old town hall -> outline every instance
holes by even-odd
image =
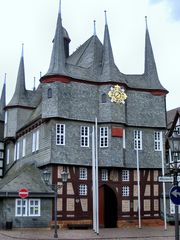
[[[25,84],[24,59],[23,53],[21,56],[14,93],[9,103],[5,104],[5,82],[2,92],[0,107],[0,172],[1,176],[0,185],[0,226],[3,227],[4,222],[12,221],[14,227],[50,227],[54,220],[53,202],[54,192],[43,180],[43,172],[48,170],[51,174],[50,179],[51,184],[62,185],[61,172],[68,171],[68,180],[58,192],[57,211],[58,224],[64,227],[74,224],[92,224],[93,218],[92,163],[93,142],[92,137],[92,129],[97,118],[97,134],[96,138],[98,159],[98,185],[99,207],[99,221],[100,227],[120,227],[125,222],[130,220],[137,222],[139,216],[142,221],[160,219],[160,201],[161,187],[158,181],[158,176],[161,175],[163,146],[166,127],[166,96],[168,92],[161,84],[159,80],[147,25],[145,35],[145,61],[143,74],[130,75],[124,74],[117,67],[114,60],[107,19],[104,28],[104,39],[102,43],[95,33],[77,49],[69,55],[70,38],[67,30],[62,26],[61,11],[59,11],[49,68],[46,74],[40,78],[38,88],[33,90],[27,90]],[[118,94],[124,93],[127,97],[123,103],[112,102],[112,98],[108,96],[108,92],[118,86],[121,90]],[[30,191],[28,198],[21,199],[17,192],[22,188],[26,188]]]

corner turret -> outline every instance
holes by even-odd
[[[20,106],[27,106],[29,105],[27,101],[27,93],[25,85],[25,78],[24,61],[24,47],[22,43],[22,52],[20,61],[19,66],[17,78],[16,84],[15,91],[11,100],[7,106],[7,107]]]
[[[20,61],[19,66],[16,84],[15,91],[12,98],[9,103],[5,108],[6,113],[5,130],[5,135],[4,133],[5,138],[8,137],[15,137],[16,133],[16,132],[19,128],[23,126],[23,125],[27,120],[31,113],[34,108],[32,99],[33,95],[32,92],[34,91],[27,91],[25,85],[25,76],[24,63],[23,44],[22,47],[22,52]],[[14,119],[11,122],[10,119]]]

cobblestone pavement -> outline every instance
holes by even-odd
[[[84,239],[91,240],[105,239],[118,240],[134,239],[145,240],[151,240],[149,239],[156,240],[173,240],[175,239],[174,234],[174,226],[168,226],[168,228],[166,231],[162,226],[160,227],[144,227],[141,229],[136,228],[138,227],[133,227],[121,229],[113,228],[115,229],[100,229],[100,234],[98,235],[93,232],[93,230],[69,230],[63,229],[58,230],[58,238],[56,238],[56,239],[73,240],[86,240]],[[49,229],[24,229],[20,230],[15,229],[11,230],[1,230],[0,233],[0,240],[24,239],[25,240],[39,240],[54,239],[54,231]]]

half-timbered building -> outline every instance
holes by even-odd
[[[165,143],[166,160],[165,161],[165,174],[169,179],[170,177],[170,181],[165,184],[166,190],[166,214],[167,222],[175,223],[175,204],[171,201],[170,194],[171,190],[174,186],[176,184],[175,181],[175,175],[177,171],[178,179],[178,183],[179,181],[179,170],[180,164],[179,166],[180,158],[180,149],[179,151],[180,145],[180,108],[178,107],[167,111],[167,127]],[[162,213],[164,216],[163,204],[161,204]],[[170,143],[172,140],[173,144]]]
[[[0,182],[0,208],[2,222],[11,217],[14,227],[25,226],[47,226],[51,224],[54,218],[52,202],[53,192],[43,181],[42,176],[43,170],[48,168],[51,172],[51,184],[61,184],[61,173],[63,169],[68,171],[68,180],[58,192],[58,224],[65,226],[72,224],[92,224],[93,215],[92,192],[92,128],[97,117],[98,170],[99,208],[99,222],[101,227],[119,227],[126,221],[137,221],[140,206],[140,219],[160,219],[160,195],[161,191],[158,177],[161,173],[162,163],[162,148],[164,141],[164,134],[166,127],[166,97],[167,91],[161,84],[159,80],[147,25],[145,32],[145,61],[143,74],[122,74],[115,63],[107,20],[105,23],[103,43],[96,34],[92,36],[70,55],[69,50],[70,39],[66,29],[62,26],[61,11],[58,16],[49,68],[46,74],[41,77],[38,88],[31,91],[25,88],[24,55],[21,56],[15,91],[11,100],[5,107],[4,138],[5,146],[4,177]],[[124,104],[113,103],[108,95],[110,88],[119,85],[127,96]],[[18,197],[18,190],[26,186],[29,190],[29,197],[23,200]],[[23,217],[23,223],[19,220]],[[138,195],[138,185],[140,191]]]

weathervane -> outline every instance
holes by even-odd
[[[120,85],[116,85],[113,87],[110,88],[112,89],[108,92],[108,96],[111,98],[111,102],[120,103],[124,104],[126,99],[127,99],[127,95],[125,94],[124,89],[119,86]]]

